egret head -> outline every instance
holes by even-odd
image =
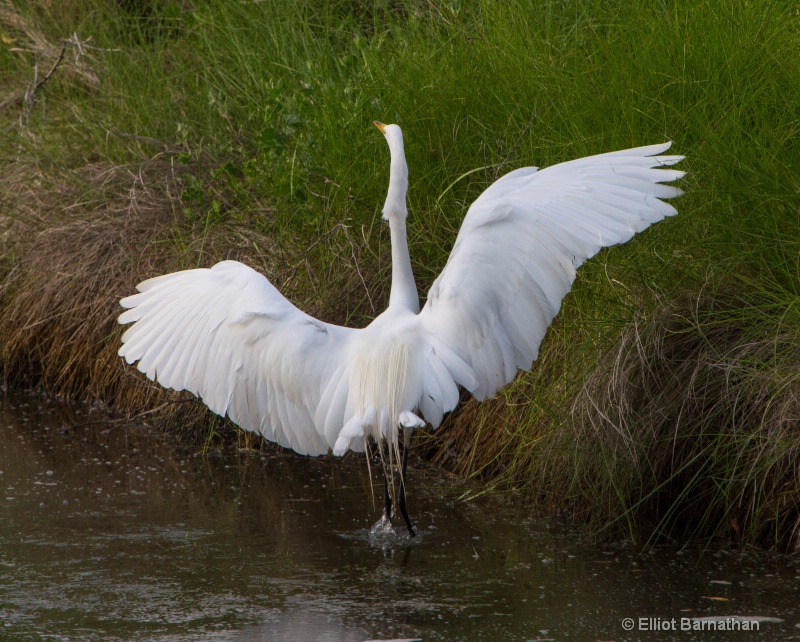
[[[393,216],[401,216],[404,220],[407,216],[406,195],[408,184],[408,171],[404,153],[403,138],[402,132],[399,126],[394,124],[385,125],[378,121],[374,121],[374,125],[383,133],[389,146],[391,161],[389,187],[383,210],[383,218],[388,220]]]

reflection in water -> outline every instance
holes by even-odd
[[[112,427],[102,414],[35,396],[8,393],[0,403],[0,614],[7,639],[111,640],[362,641],[369,639],[416,638],[424,640],[539,639],[570,640],[695,639],[684,632],[624,632],[622,618],[697,618],[738,614],[764,617],[759,632],[703,633],[707,640],[777,639],[799,634],[800,570],[796,559],[724,549],[699,553],[666,548],[638,554],[622,545],[597,548],[578,544],[569,533],[559,532],[495,496],[465,503],[449,478],[416,464],[411,502],[421,535],[415,539],[373,540],[367,529],[380,513],[362,459],[309,459],[285,453],[218,453],[206,457],[166,442],[149,428]]]

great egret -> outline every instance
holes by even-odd
[[[392,250],[392,279],[388,308],[362,330],[322,323],[297,309],[261,274],[237,261],[223,261],[208,269],[186,270],[146,280],[137,286],[139,293],[121,300],[120,324],[134,323],[124,334],[119,354],[160,385],[198,394],[212,411],[261,436],[306,455],[362,451],[377,443],[384,466],[384,515],[374,528],[390,528],[393,511],[386,470],[393,480],[403,443],[398,502],[410,536],[415,535],[405,507],[405,467],[410,433],[428,422],[434,430],[459,401],[459,385],[480,401],[492,396],[537,358],[539,345],[575,277],[577,267],[602,248],[620,243],[677,210],[661,200],[680,196],[681,189],[661,184],[681,178],[685,172],[664,168],[682,160],[682,156],[661,156],[670,143],[607,153],[558,164],[538,172],[533,166],[509,172],[487,188],[469,208],[445,267],[432,286],[421,312],[406,240],[408,172],[400,126],[374,123],[387,139],[391,158],[388,192],[382,212],[389,225]]]

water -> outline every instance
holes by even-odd
[[[794,557],[733,550],[723,545],[701,551],[660,548],[641,553],[622,544],[601,546],[580,543],[576,536],[495,495],[463,500],[464,483],[416,463],[411,473],[409,507],[419,538],[374,541],[367,530],[380,514],[380,487],[375,487],[375,505],[363,459],[307,459],[289,454],[217,453],[205,457],[166,441],[151,428],[110,423],[102,411],[90,411],[37,396],[6,393],[0,400],[0,640],[193,640],[359,642],[369,639],[480,640],[800,640],[800,560]],[[717,632],[680,631],[681,622],[703,626],[698,617],[757,616],[759,631]],[[623,629],[625,617],[633,618],[633,632]]]

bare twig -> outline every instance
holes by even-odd
[[[36,100],[38,90],[52,77],[58,67],[62,68],[88,86],[96,86],[99,82],[99,78],[84,61],[88,49],[95,50],[110,51],[89,45],[91,37],[82,42],[76,33],[54,45],[45,37],[44,33],[37,29],[7,0],[0,0],[0,23],[18,33],[26,41],[19,46],[11,48],[10,52],[32,54],[36,57],[33,82],[23,91],[14,92],[0,102],[0,111],[23,103],[26,110],[23,120],[27,118]],[[42,59],[47,59],[55,56],[55,60],[45,77],[39,78],[39,64]],[[74,60],[65,60],[66,47],[75,47],[76,53]]]
[[[45,76],[40,80],[37,79],[38,73],[38,60],[34,67],[34,81],[25,92],[24,97],[24,102],[26,110],[25,115],[26,122],[28,120],[30,113],[35,105],[36,101],[36,93],[51,77],[63,59],[67,43],[63,41],[58,55],[55,61]]]

